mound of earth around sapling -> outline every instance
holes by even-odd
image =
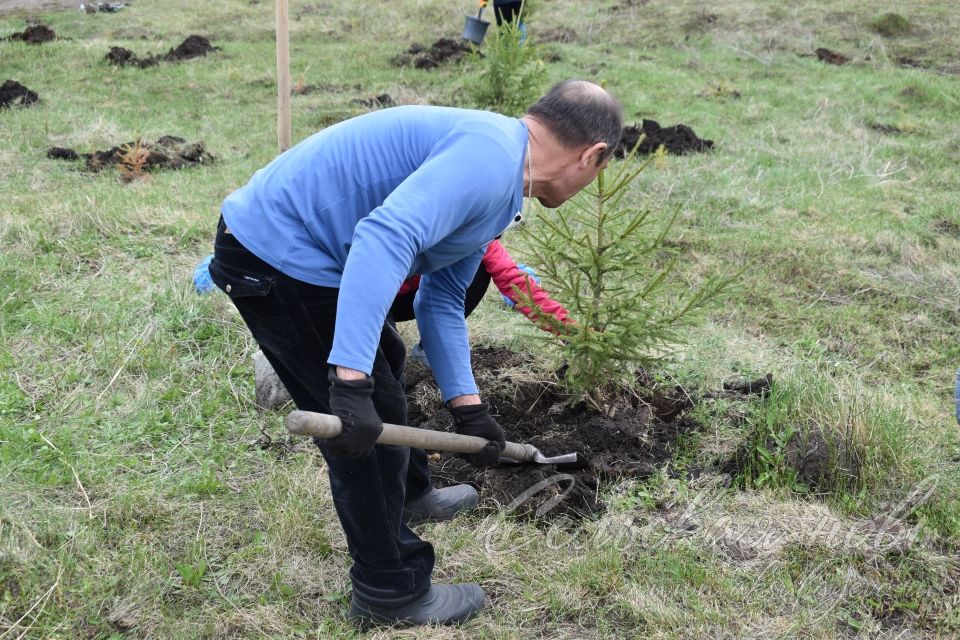
[[[714,141],[699,138],[692,128],[684,124],[679,124],[663,128],[657,121],[644,119],[642,123],[624,127],[620,144],[614,152],[615,157],[623,159],[634,147],[642,135],[643,137],[637,150],[637,155],[653,154],[662,144],[668,153],[680,155],[696,152],[702,152],[712,149]]]
[[[39,98],[38,94],[16,81],[8,79],[4,83],[0,88],[0,108],[15,106],[28,106],[37,102]]]
[[[185,139],[174,136],[163,136],[152,142],[139,140],[140,147],[148,151],[143,170],[170,169],[179,169],[189,166],[212,163],[216,158],[205,149],[203,142],[188,143]],[[87,170],[98,172],[108,167],[120,164],[130,149],[136,146],[138,141],[131,141],[108,149],[89,153],[79,153],[72,149],[61,147],[50,147],[47,152],[47,156],[52,159],[73,160],[85,159]]]
[[[22,41],[31,44],[39,44],[57,39],[54,31],[45,25],[39,24],[28,26],[24,31],[11,34],[8,39],[14,41]]]
[[[564,468],[547,465],[503,463],[491,469],[479,469],[452,453],[433,454],[431,465],[437,487],[466,482],[480,489],[482,504],[508,506],[511,513],[529,517],[588,516],[604,509],[597,496],[603,484],[623,478],[645,479],[672,460],[678,439],[703,428],[687,414],[694,404],[689,395],[677,387],[658,388],[641,373],[642,383],[650,389],[624,399],[612,417],[588,410],[583,406],[569,406],[558,384],[516,376],[510,372],[527,360],[527,356],[498,348],[475,349],[472,364],[483,399],[490,404],[491,413],[504,428],[509,441],[532,444],[548,457],[573,452],[583,455],[587,465]],[[436,385],[429,369],[412,364],[406,373],[410,426],[453,432],[453,423],[448,411],[439,407]]]
[[[447,38],[440,38],[429,47],[425,47],[418,43],[414,43],[403,53],[393,58],[392,63],[396,66],[406,66],[411,65],[418,69],[432,69],[447,61],[457,61],[472,50],[470,45],[464,41]]]
[[[171,62],[187,60],[205,56],[209,53],[220,49],[212,46],[207,38],[197,35],[190,35],[176,48],[171,48],[166,54],[149,56],[142,58],[132,51],[123,47],[112,47],[105,58],[112,64],[119,66],[133,66],[141,69],[154,66],[162,62]]]

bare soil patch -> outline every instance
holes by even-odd
[[[817,48],[814,53],[817,59],[828,64],[839,65],[843,65],[848,64],[851,60],[850,58],[844,55],[825,48]]]
[[[215,161],[215,157],[206,150],[202,142],[189,143],[185,139],[174,136],[162,136],[154,142],[144,141],[132,141],[106,149],[89,153],[79,153],[73,149],[62,147],[50,147],[47,152],[47,157],[52,159],[71,160],[83,159],[87,170],[96,172],[122,163],[126,154],[139,143],[139,147],[148,151],[143,170],[176,169],[202,164],[209,164]]]
[[[55,40],[56,36],[55,32],[50,28],[41,24],[35,24],[27,27],[24,31],[11,34],[7,39],[13,41],[22,41],[31,44],[39,44]]]
[[[447,38],[440,38],[427,48],[418,43],[414,43],[404,52],[391,59],[394,66],[412,66],[418,69],[430,69],[435,68],[446,62],[455,62],[471,51],[470,45],[464,41]]]
[[[16,81],[8,79],[4,83],[0,88],[0,108],[15,106],[28,106],[35,103],[39,100],[38,94]]]
[[[123,47],[112,47],[106,56],[108,63],[119,66],[133,66],[141,69],[157,65],[162,62],[176,62],[205,56],[211,52],[219,50],[219,47],[213,47],[207,38],[197,35],[190,35],[178,46],[169,50],[166,54],[155,55],[142,58],[132,51]]]
[[[569,43],[576,42],[578,38],[577,33],[572,29],[562,26],[543,31],[538,35],[537,40],[544,43]]]
[[[634,148],[641,136],[644,136],[637,150],[637,154],[649,154],[655,152],[662,144],[669,153],[681,155],[696,152],[705,152],[714,146],[714,141],[699,138],[692,128],[684,124],[679,124],[667,127],[662,127],[656,121],[644,119],[642,123],[624,127],[620,144],[614,152],[615,157],[623,158]]]
[[[503,463],[491,469],[478,469],[453,453],[432,454],[431,465],[437,486],[465,483],[478,487],[484,504],[511,507],[510,512],[524,516],[589,516],[604,509],[598,496],[603,484],[626,478],[641,479],[651,476],[658,468],[669,467],[681,439],[702,430],[703,426],[689,415],[698,397],[679,387],[658,384],[642,371],[637,374],[644,391],[624,399],[613,416],[588,410],[583,404],[571,407],[557,384],[514,374],[529,357],[501,348],[484,348],[473,351],[473,368],[485,400],[490,404],[491,412],[506,431],[508,440],[532,444],[547,456],[577,452],[587,464],[563,466]],[[452,432],[453,424],[448,412],[436,406],[436,384],[430,369],[411,364],[406,377],[410,426]],[[765,379],[700,396],[734,398],[760,394],[770,387]]]

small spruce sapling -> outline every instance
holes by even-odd
[[[546,74],[546,69],[543,62],[540,47],[526,38],[521,26],[527,7],[524,1],[518,14],[510,21],[503,21],[497,28],[493,38],[488,38],[483,50],[476,49],[473,54],[474,61],[481,69],[480,74],[472,82],[468,92],[477,108],[489,109],[508,115],[519,115],[539,97]]]
[[[731,280],[715,276],[694,289],[673,279],[677,256],[665,241],[680,210],[674,212],[658,230],[652,229],[655,215],[648,209],[633,206],[627,196],[637,175],[666,155],[662,147],[637,167],[633,161],[637,146],[624,160],[604,170],[592,185],[553,214],[539,216],[530,231],[525,234],[532,262],[537,262],[545,287],[568,306],[577,323],[563,324],[537,308],[529,292],[517,289],[519,305],[526,306],[562,340],[562,353],[567,365],[563,381],[573,401],[585,400],[594,409],[611,414],[624,391],[636,387],[635,366],[650,367],[663,361],[681,340],[678,329],[692,320],[694,311],[719,293]]]

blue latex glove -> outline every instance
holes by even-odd
[[[193,277],[193,284],[198,294],[201,295],[208,293],[216,288],[211,278],[209,271],[209,265],[214,256],[210,254],[201,261],[195,269]]]
[[[517,264],[518,269],[530,275],[531,279],[539,285],[540,283],[540,278],[535,273],[534,269],[522,263]],[[515,306],[514,301],[507,296],[501,293],[502,296],[506,305],[512,308]]]

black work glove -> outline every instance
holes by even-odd
[[[383,429],[383,424],[373,405],[372,395],[375,384],[371,376],[360,380],[344,380],[337,377],[335,367],[331,367],[328,374],[328,379],[331,385],[329,392],[331,413],[341,419],[342,431],[335,439],[315,439],[317,444],[331,454],[345,459],[357,459],[369,454]]]
[[[474,405],[465,405],[449,408],[455,423],[455,429],[458,434],[480,437],[489,440],[488,444],[478,453],[464,456],[468,461],[479,467],[496,465],[505,446],[505,435],[502,428],[489,413],[489,407],[486,402]]]

